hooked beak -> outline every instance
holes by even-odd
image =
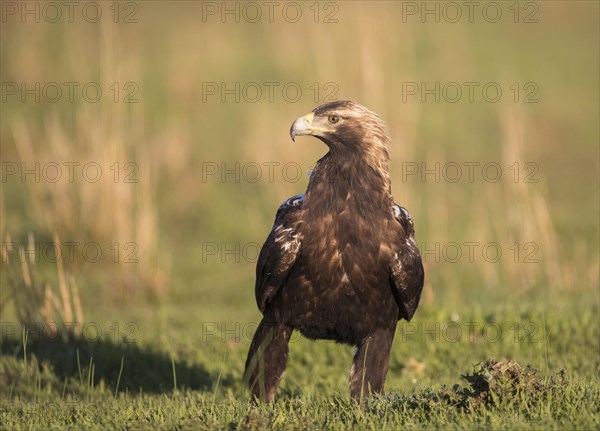
[[[312,134],[313,129],[311,129],[312,122],[314,118],[314,112],[309,113],[296,119],[292,124],[290,130],[290,134],[291,138],[295,143],[295,137],[297,136],[308,135]]]

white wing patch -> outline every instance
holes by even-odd
[[[395,256],[391,270],[393,275],[399,283],[398,283],[398,288],[402,290],[406,290],[408,286],[407,287],[406,280],[406,271],[405,273],[398,251]]]
[[[280,242],[286,240],[290,238],[289,234],[293,231],[292,230],[291,228],[283,228],[283,225],[279,224],[275,229],[276,236],[275,237],[275,242]]]
[[[393,204],[392,206],[395,218],[405,218],[409,220],[410,224],[413,224],[412,218],[409,212],[404,208],[396,204]]]
[[[294,234],[292,228],[285,228],[284,229],[282,225],[278,225],[275,229],[276,234],[275,239],[275,243],[281,243],[281,246],[284,251],[291,251],[295,252],[299,249],[300,243],[298,236],[298,234]]]
[[[279,208],[280,209],[291,206],[298,206],[302,204],[305,195],[306,194],[302,193],[289,198],[280,205]]]

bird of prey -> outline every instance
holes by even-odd
[[[294,329],[311,339],[325,339],[356,346],[349,378],[350,394],[353,399],[361,399],[370,393],[382,391],[388,370],[391,347],[398,320],[412,318],[418,305],[424,281],[424,272],[419,251],[415,242],[413,221],[408,211],[393,201],[388,170],[389,155],[387,147],[390,143],[386,125],[378,115],[353,101],[337,101],[320,106],[293,122],[290,132],[292,140],[301,135],[314,136],[326,144],[329,151],[315,164],[305,193],[287,199],[278,209],[273,227],[262,248],[257,262],[255,292],[258,307],[263,315],[250,346],[244,376],[254,400],[272,401],[285,370],[288,356],[288,343]]]

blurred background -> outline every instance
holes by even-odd
[[[18,2],[3,3],[0,66],[2,80],[1,129],[2,192],[0,230],[3,242],[1,305],[3,322],[99,322],[106,334],[107,322],[136,322],[137,339],[171,348],[178,356],[194,349],[192,362],[214,357],[202,349],[208,322],[212,332],[236,331],[243,336],[219,347],[219,353],[234,351],[235,368],[241,366],[253,329],[239,330],[261,318],[254,302],[254,271],[257,253],[271,227],[277,206],[288,197],[304,191],[311,168],[327,149],[316,139],[304,138],[291,142],[288,129],[295,118],[330,100],[350,99],[369,107],[388,123],[392,139],[390,172],[395,200],[410,210],[426,265],[426,285],[419,315],[458,318],[466,311],[516,307],[546,311],[575,301],[577,307],[598,303],[599,247],[599,99],[598,2],[483,2],[471,10],[460,2],[327,2],[317,3],[167,2],[102,3],[93,8],[75,6],[70,20],[68,6],[49,7]]]

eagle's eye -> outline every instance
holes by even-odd
[[[329,123],[334,124],[338,123],[339,121],[339,117],[335,116],[329,116],[328,119]]]

